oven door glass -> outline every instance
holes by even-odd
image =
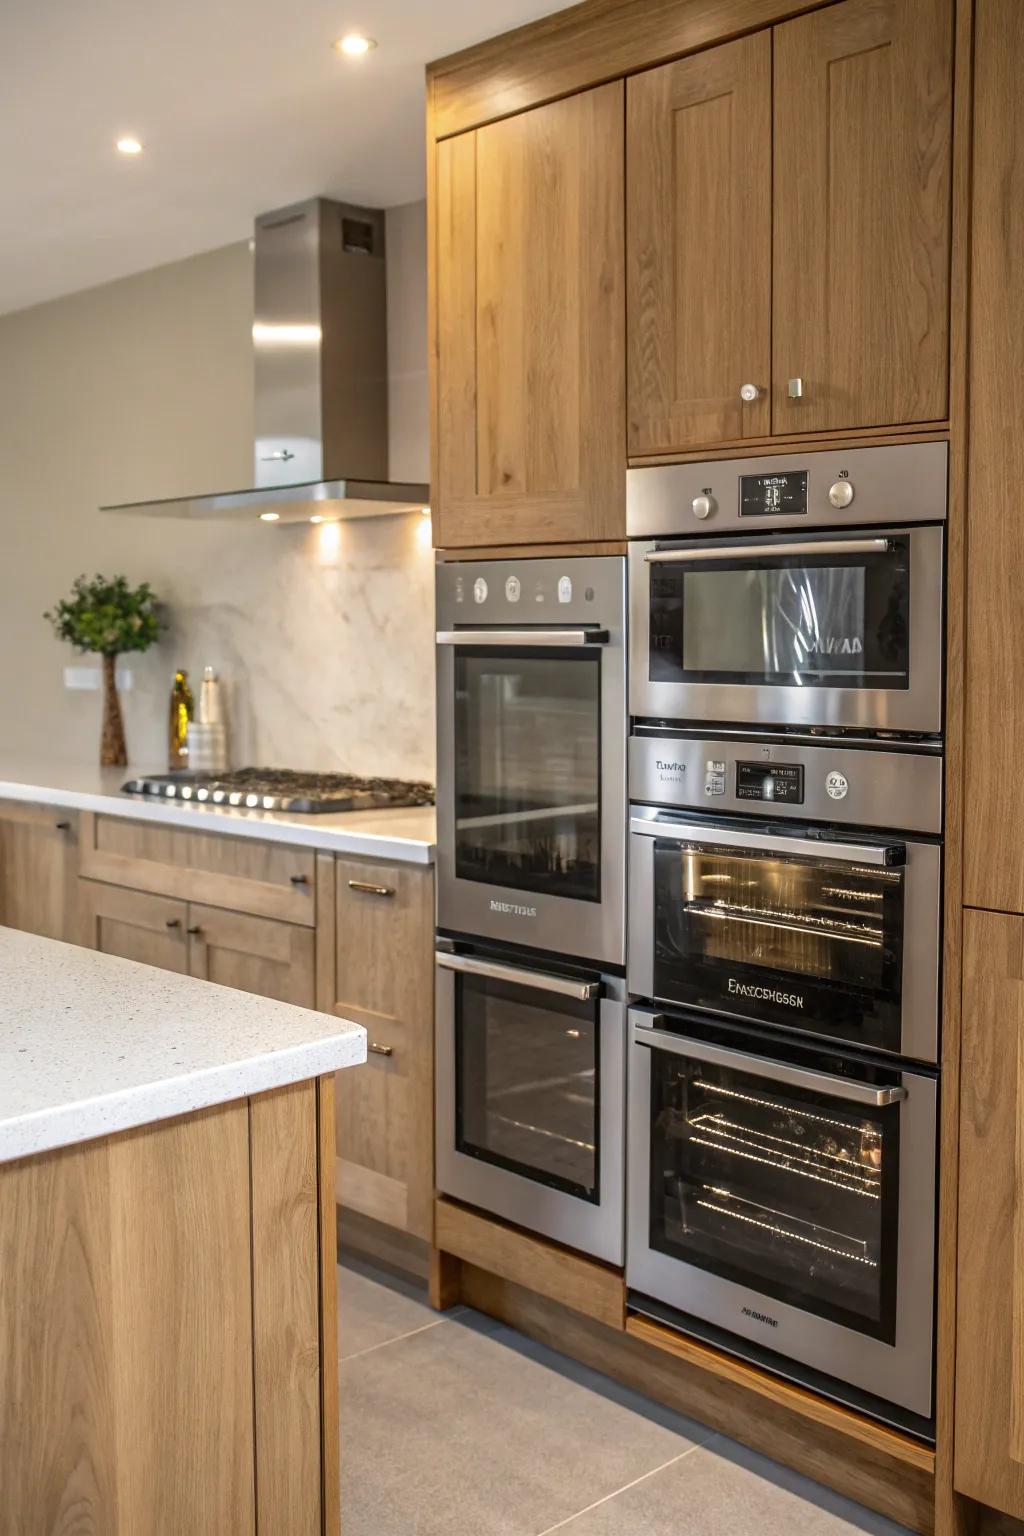
[[[528,892],[596,902],[600,900],[600,799],[601,651],[490,652],[468,648],[455,656],[455,867],[457,877]]]
[[[468,975],[458,978],[455,1024],[455,1140],[457,1151],[598,1205],[599,1201],[600,1163],[598,1147],[600,1034],[599,999],[580,1001],[521,984]]]
[[[879,1049],[900,1050],[906,869],[787,855],[783,838],[772,853],[714,846],[710,832],[709,841],[690,844],[658,839],[654,843],[654,983],[657,997],[767,1023],[781,1024]]]
[[[886,551],[853,554],[837,539],[834,554],[773,555],[768,546],[732,556],[724,549],[720,558],[653,562],[650,567],[650,675],[651,682],[820,688],[907,690],[910,686],[910,562],[908,537],[886,539]]]
[[[895,1334],[899,1176],[899,1105],[866,1109],[812,1089],[767,1080],[750,1071],[652,1049],[650,1244],[653,1249],[792,1305],[892,1344]]]

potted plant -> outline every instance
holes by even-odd
[[[89,581],[83,574],[75,580],[69,597],[61,600],[45,616],[60,639],[70,642],[79,653],[99,654],[102,658],[104,700],[100,758],[101,766],[124,766],[127,762],[124,728],[116,681],[116,658],[124,652],[144,652],[160,637],[160,620],[155,609],[156,598],[146,582],[133,589],[123,575],[109,580],[99,574]]]

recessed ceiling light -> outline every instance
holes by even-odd
[[[120,154],[127,156],[135,156],[141,154],[143,150],[143,145],[138,139],[131,136],[125,136],[120,138],[116,142],[116,148]]]
[[[267,511],[259,514],[260,520],[269,523],[277,522],[280,518],[280,514],[275,511]]]
[[[317,525],[322,524],[324,520],[321,515],[312,515],[309,520],[311,524]]]
[[[336,40],[333,45],[334,49],[350,57],[363,57],[377,46],[376,40],[357,32],[351,32]]]

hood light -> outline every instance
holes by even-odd
[[[431,515],[431,509],[428,505],[421,508],[421,515],[426,518],[429,518]]]
[[[266,511],[259,514],[260,520],[269,523],[274,523],[280,520],[280,514],[275,511]]]
[[[143,149],[143,145],[138,139],[131,136],[123,136],[116,140],[116,148],[119,153],[125,156],[136,156],[142,153]]]
[[[378,46],[375,40],[359,33],[351,32],[336,40],[333,45],[335,51],[342,53],[349,57],[356,58],[363,57]]]

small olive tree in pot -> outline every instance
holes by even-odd
[[[103,716],[100,757],[101,766],[125,766],[127,761],[124,727],[116,681],[116,658],[124,652],[145,652],[159,637],[161,625],[153,592],[146,582],[133,589],[123,575],[109,579],[99,575],[90,580],[83,575],[75,580],[69,597],[61,600],[45,616],[60,639],[68,641],[80,653],[101,654],[103,665]]]

